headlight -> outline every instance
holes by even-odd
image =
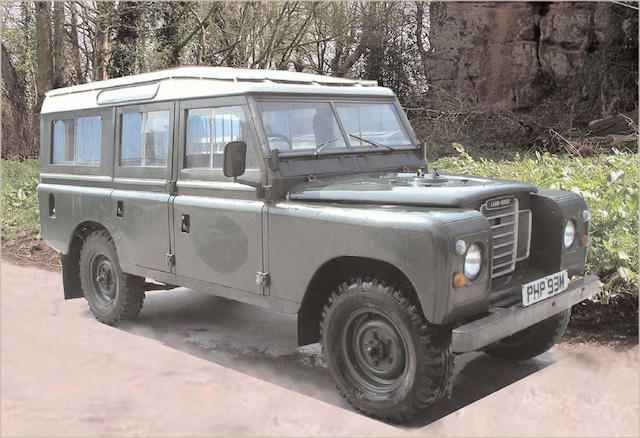
[[[481,269],[482,261],[482,255],[480,247],[475,243],[470,245],[466,253],[464,260],[464,271],[465,275],[468,279],[472,279],[476,278],[479,273]]]
[[[567,248],[571,247],[574,242],[575,238],[575,225],[573,221],[574,220],[569,220],[565,226],[563,236],[563,241],[565,248]]]

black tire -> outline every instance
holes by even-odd
[[[508,360],[524,360],[532,358],[541,354],[548,350],[557,343],[562,336],[569,322],[572,309],[568,309],[497,342],[485,348],[484,351],[493,356]]]
[[[84,239],[80,253],[79,266],[80,280],[83,293],[93,314],[100,322],[110,325],[114,325],[120,320],[130,320],[137,317],[142,308],[145,295],[143,278],[123,273],[120,267],[115,246],[112,238],[107,231],[101,230],[92,232]]]
[[[357,277],[342,283],[332,294],[323,310],[321,322],[321,342],[328,366],[340,392],[352,406],[369,416],[392,422],[401,422],[410,419],[420,410],[432,404],[447,394],[453,365],[453,356],[450,349],[451,329],[428,324],[416,307],[397,286],[375,277]]]

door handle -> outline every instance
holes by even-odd
[[[181,231],[185,233],[189,233],[190,229],[190,216],[187,214],[182,214],[181,217]]]
[[[117,201],[116,216],[119,217],[123,217],[124,209],[123,205],[123,201]]]

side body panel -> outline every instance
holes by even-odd
[[[138,181],[132,181],[124,182],[120,179],[116,178],[114,182],[115,188],[112,193],[110,200],[109,215],[111,216],[112,232],[116,242],[120,262],[170,272],[171,266],[167,261],[167,254],[171,253],[169,230],[169,194],[165,192],[165,181],[153,181],[154,184],[143,185]]]
[[[179,194],[173,202],[175,236],[176,274],[216,284],[262,294],[262,287],[256,283],[256,273],[262,270],[262,211],[265,203],[255,200],[255,192],[236,191],[240,195],[252,195],[253,199],[230,199],[223,193],[216,194],[216,190],[212,188],[201,191],[198,195]],[[187,188],[180,183],[177,190],[183,191]],[[225,192],[224,185],[219,191]],[[185,217],[188,217],[188,230],[187,223]]]

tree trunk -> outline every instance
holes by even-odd
[[[39,112],[46,92],[52,88],[53,72],[53,62],[51,42],[51,21],[50,4],[46,1],[35,2],[36,20],[36,32],[37,36],[36,51],[38,62],[37,95],[37,102],[35,112]]]
[[[75,83],[85,83],[85,77],[82,68],[82,64],[80,52],[79,40],[78,36],[77,15],[76,6],[74,2],[70,2],[69,6],[71,14],[71,31],[70,38],[72,50],[72,57],[75,75]]]
[[[53,87],[56,88],[64,87],[69,85],[69,79],[70,75],[67,61],[66,50],[65,26],[64,1],[55,1],[53,8],[53,52],[54,68]]]
[[[29,110],[27,103],[25,84],[14,67],[8,51],[3,43],[1,43],[1,72],[4,85],[3,95],[4,101],[1,118],[2,128],[2,141],[3,145],[2,152],[3,157],[20,158],[37,154],[37,138],[31,135],[33,118]]]
[[[94,80],[103,80],[108,79],[108,70],[110,54],[110,20],[113,19],[113,4],[109,1],[96,1],[97,13],[95,27],[95,39],[93,73]]]

